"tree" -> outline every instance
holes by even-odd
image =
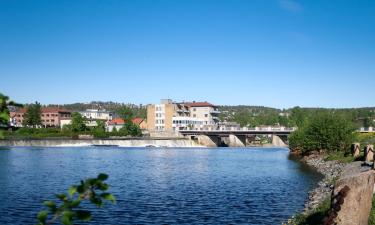
[[[9,106],[22,107],[22,105],[14,102],[15,101],[10,100],[9,97],[4,95],[5,94],[0,93],[0,128],[2,127],[6,127],[8,126],[10,117],[9,116],[10,112],[9,111]]]
[[[41,107],[40,103],[36,102],[35,103],[28,106],[27,109],[26,114],[25,112],[23,124],[24,126],[37,127],[42,125],[41,116]]]
[[[139,126],[138,125],[131,122],[126,122],[122,128],[120,128],[118,132],[122,135],[127,136],[127,135],[134,136],[141,136],[142,134],[142,132]]]
[[[47,210],[40,211],[37,216],[38,221],[38,225],[42,225],[53,224],[60,218],[61,223],[65,225],[72,225],[74,220],[78,220],[87,221],[91,220],[92,215],[90,211],[82,209],[87,205],[82,206],[81,203],[87,201],[97,206],[98,207],[102,207],[105,200],[115,203],[116,201],[115,197],[111,194],[106,191],[110,188],[108,184],[104,182],[109,176],[105,174],[100,174],[95,178],[91,178],[81,181],[79,185],[74,185],[69,188],[68,194],[57,194],[56,197],[61,201],[60,205],[53,201],[44,201],[44,204],[47,208]]]
[[[85,131],[87,130],[85,118],[79,113],[75,112],[73,113],[72,114],[71,130],[74,132],[80,132]]]
[[[132,109],[126,106],[121,107],[118,111],[117,109],[117,113],[120,117],[121,118],[126,122],[131,122],[134,117],[134,113]]]
[[[289,142],[290,148],[294,150],[298,149],[305,153],[316,150],[331,151],[331,152],[338,151],[344,151],[348,150],[353,140],[354,136],[354,127],[351,121],[347,120],[343,115],[337,113],[331,112],[319,112],[314,114],[304,125],[300,126],[296,132],[292,133],[289,138]]]

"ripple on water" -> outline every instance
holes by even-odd
[[[117,198],[117,205],[107,205],[102,209],[91,208],[95,211],[93,220],[87,224],[250,224],[278,224],[297,211],[302,209],[309,188],[319,179],[319,175],[300,169],[300,165],[288,159],[288,152],[284,149],[246,149],[156,149],[108,148],[104,149],[84,147],[72,148],[15,148],[10,151],[0,151],[0,198],[3,202],[0,206],[0,224],[35,224],[35,215],[42,207],[41,202],[46,199],[53,199],[55,193],[65,192],[68,186],[77,182],[82,178],[94,176],[103,171],[111,176],[108,182],[112,185],[111,190]]]

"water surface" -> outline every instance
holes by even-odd
[[[54,199],[54,194],[64,192],[71,185],[77,183],[83,178],[92,177],[102,172],[109,174],[110,191],[117,197],[117,205],[106,204],[103,209],[95,209],[93,221],[84,224],[234,224],[279,224],[302,208],[308,192],[320,177],[297,162],[289,159],[287,149],[266,149],[258,148],[244,149],[238,148],[196,149],[159,149],[106,147],[52,148],[19,148],[0,150],[0,224],[10,224],[14,225],[35,224],[35,216],[42,207],[42,200]]]

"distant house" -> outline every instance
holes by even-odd
[[[117,131],[118,130],[122,128],[124,126],[125,122],[123,119],[119,118],[116,118],[112,120],[107,122],[106,127],[106,129],[108,132],[112,132],[115,127]],[[143,118],[135,118],[131,120],[133,123],[139,125],[141,129],[147,129],[146,122]]]
[[[113,113],[108,111],[104,109],[88,109],[84,111],[79,111],[80,114],[84,117],[89,120],[102,120],[107,121],[112,120]]]
[[[63,120],[67,120],[71,118],[71,111],[62,108],[54,107],[42,107],[41,110],[41,121],[43,126],[46,127],[61,127],[61,121]],[[28,110],[26,108],[22,108],[13,112],[10,112],[11,124],[16,127],[21,127],[23,126],[23,122],[25,118],[25,114]]]

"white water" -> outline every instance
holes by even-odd
[[[122,147],[145,147],[149,146],[162,147],[204,147],[197,145],[194,141],[185,139],[167,140],[148,139],[146,140],[131,139],[127,140],[97,140],[92,140],[0,140],[0,146],[16,146],[21,147],[28,146],[51,147],[76,147],[98,145],[110,145]]]

